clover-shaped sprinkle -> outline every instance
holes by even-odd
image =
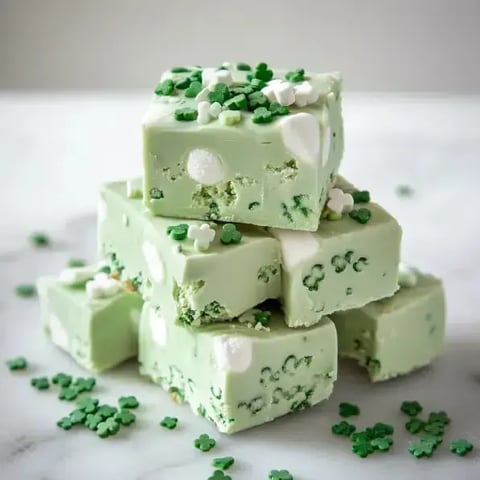
[[[171,236],[174,240],[178,241],[182,241],[186,239],[187,238],[188,230],[188,224],[179,224],[175,225],[169,226],[167,228],[167,235]]]
[[[374,452],[375,448],[374,447],[371,443],[371,441],[355,441],[357,442],[353,442],[351,449],[353,453],[354,453],[360,457],[363,458],[367,457],[369,455]]]
[[[447,413],[443,411],[438,411],[440,412],[431,412],[429,415],[428,419],[428,423],[439,423],[445,426],[449,424],[450,423],[450,419],[447,414]]]
[[[210,227],[206,222],[200,226],[194,225],[190,225],[188,229],[188,238],[194,240],[194,246],[196,250],[201,251],[206,251],[209,247],[215,236],[215,230]]]
[[[435,443],[428,441],[424,439],[420,439],[420,440],[409,443],[408,451],[417,458],[427,457],[431,457],[436,447]]]
[[[263,326],[267,326],[270,321],[271,317],[271,313],[272,312],[264,310],[266,311],[260,311],[255,313],[254,315],[255,323],[259,323]]]
[[[69,418],[73,426],[74,425],[83,424],[86,418],[87,414],[83,411],[79,409],[76,409],[69,414]]]
[[[299,68],[292,71],[287,72],[285,75],[285,79],[290,82],[294,83],[303,82],[305,78],[305,72],[303,68]]]
[[[269,477],[268,475],[269,480],[293,480],[294,477],[292,476],[288,470],[283,469],[281,470],[271,470],[269,473]]]
[[[220,82],[214,85],[213,90],[208,93],[208,99],[210,103],[218,103],[222,105],[229,99],[231,94],[227,85],[222,82]]]
[[[236,69],[240,71],[250,71],[251,69],[250,65],[246,63],[242,62],[240,62],[236,64]]]
[[[243,93],[232,97],[225,101],[224,106],[226,109],[231,110],[246,110],[247,108],[247,97]]]
[[[215,470],[212,475],[208,477],[208,480],[232,480],[232,478],[228,475],[227,475],[221,470]]]
[[[76,388],[72,386],[67,386],[69,387],[62,387],[59,392],[58,397],[60,400],[71,401],[75,400],[78,396],[79,392]]]
[[[94,388],[96,384],[96,382],[95,378],[91,377],[83,378],[84,377],[79,377],[77,378],[76,378],[72,385],[72,386],[76,388],[79,393],[86,392],[91,392]]]
[[[77,268],[86,266],[86,264],[85,260],[78,258],[70,258],[72,259],[68,260],[67,265],[68,268]]]
[[[112,417],[118,412],[117,408],[107,404],[102,404],[104,405],[99,406],[96,413],[102,416],[102,418],[106,419]]]
[[[7,359],[6,364],[10,371],[23,370],[27,369],[28,363],[25,357],[20,356],[8,360]]]
[[[254,111],[256,109],[260,107],[263,107],[268,108],[270,103],[268,99],[263,93],[259,91],[255,91],[255,92],[249,94],[247,98],[248,100],[248,107],[250,111]]]
[[[430,433],[424,433],[420,435],[419,439],[422,441],[433,444],[435,449],[443,442],[443,438],[442,435],[437,435]]]
[[[70,418],[68,417],[64,417],[57,421],[56,425],[61,428],[65,430],[69,430],[72,428],[73,424]]]
[[[121,411],[116,413],[113,417],[116,422],[124,426],[128,426],[132,424],[136,421],[136,417],[134,413],[127,409],[122,409]]]
[[[231,223],[228,223],[223,225],[221,234],[220,239],[221,243],[226,245],[231,244],[239,244],[242,238],[242,234],[238,231],[235,225]]]
[[[419,432],[423,429],[426,424],[427,423],[422,420],[417,418],[411,418],[407,423],[406,421],[405,427],[408,432],[412,434],[415,434]]]
[[[98,424],[97,429],[97,435],[101,438],[106,438],[117,433],[120,429],[120,425],[113,417],[109,417],[104,421]]]
[[[369,203],[370,201],[370,195],[369,191],[365,190],[361,191],[358,190],[351,193],[353,200],[355,204],[360,203]]]
[[[367,208],[362,208],[364,207],[357,209],[355,209],[349,212],[349,216],[358,223],[363,224],[364,224],[368,223],[372,216],[371,211]]]
[[[195,447],[203,452],[207,452],[215,447],[216,443],[216,441],[207,434],[201,434],[199,437],[194,440],[194,445]]]
[[[373,433],[376,438],[388,436],[386,435],[392,435],[394,432],[394,427],[391,425],[380,422],[378,422],[372,427],[373,429]]]
[[[256,91],[262,90],[266,85],[266,81],[265,83],[263,80],[256,78],[251,78],[250,81],[250,86]]]
[[[381,452],[385,452],[389,451],[391,446],[393,443],[393,439],[390,437],[379,437],[372,439],[370,442],[371,446],[376,450]]]
[[[177,121],[193,121],[197,119],[198,115],[198,111],[195,109],[188,107],[178,108],[174,113],[174,116]],[[186,92],[188,91],[191,87],[188,88]]]
[[[349,436],[353,443],[354,442],[359,443],[363,443],[368,442],[374,438],[373,431],[372,429],[366,429],[366,430],[358,432],[353,433]]]
[[[189,87],[191,83],[191,79],[188,77],[186,77],[180,80],[175,83],[175,88],[180,90],[184,90],[188,88]]]
[[[16,287],[15,290],[16,295],[23,298],[28,298],[34,296],[36,293],[36,289],[34,285],[30,284],[21,284]]]
[[[359,407],[353,404],[345,402],[343,402],[339,404],[339,415],[346,418],[346,417],[355,416],[360,414],[360,411]]]
[[[271,112],[265,107],[259,107],[254,110],[252,117],[252,122],[258,124],[264,124],[272,122],[275,118],[275,117],[272,112]]]
[[[178,419],[175,417],[171,417],[167,416],[163,418],[160,423],[161,426],[170,430],[172,430],[176,428],[178,423]]]
[[[419,402],[415,401],[403,401],[400,409],[401,411],[411,417],[414,417],[418,415],[423,409],[423,408]]]
[[[100,423],[102,423],[104,419],[101,414],[95,413],[89,413],[91,414],[87,414],[84,424],[87,428],[93,431],[95,431]]]
[[[61,373],[58,373],[52,377],[52,383],[60,386],[61,387],[69,387],[72,381],[72,376],[59,372]]]
[[[474,447],[473,444],[468,441],[464,439],[457,439],[459,440],[455,440],[450,443],[450,451],[455,454],[459,456],[464,456],[473,450]]]
[[[288,107],[280,104],[281,103],[276,102],[272,102],[269,107],[269,111],[275,116],[279,116],[288,115],[290,111]]]
[[[95,398],[91,397],[84,397],[77,401],[76,406],[77,404],[77,409],[81,410],[88,414],[96,412],[99,402],[99,400]]]
[[[135,396],[123,396],[118,399],[119,407],[122,409],[127,409],[125,408],[133,409],[137,408],[139,406],[139,402]]]
[[[37,378],[32,378],[30,382],[31,386],[32,386],[38,390],[45,390],[49,388],[50,387],[50,383],[48,378],[46,377],[35,377]]]
[[[329,199],[326,205],[332,211],[341,216],[344,213],[351,212],[353,207],[354,202],[351,194],[343,192],[343,190],[336,188],[332,188],[327,195]]]
[[[228,470],[234,463],[235,461],[233,457],[229,456],[225,457],[222,457],[214,458],[212,462],[212,466],[218,469],[224,470]]]
[[[269,66],[264,62],[260,62],[262,63],[257,64],[253,73],[253,77],[257,79],[261,80],[265,82],[272,80],[273,76],[273,71],[267,67]]]
[[[439,423],[427,423],[423,428],[424,431],[431,434],[437,436],[442,436],[445,430],[445,426],[443,424]]]
[[[342,421],[338,423],[333,425],[332,424],[331,430],[333,434],[350,437],[356,430],[356,426],[346,421]]]
[[[185,97],[190,98],[195,98],[202,90],[202,85],[200,81],[196,80],[195,79],[195,78],[190,77],[191,82],[189,86],[185,91]]]
[[[170,79],[166,79],[158,84],[154,90],[155,94],[160,95],[164,95],[169,96],[174,94],[175,86],[174,82]]]

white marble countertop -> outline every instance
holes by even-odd
[[[32,362],[32,371],[14,376],[5,368],[0,368],[0,478],[7,480],[108,479],[133,480],[203,480],[212,473],[211,457],[233,455],[237,461],[230,474],[233,480],[263,480],[272,468],[288,468],[297,480],[340,479],[479,479],[480,475],[480,279],[480,216],[477,211],[480,168],[480,98],[441,97],[345,96],[346,157],[341,171],[397,216],[404,229],[404,259],[444,278],[448,301],[448,339],[444,355],[431,367],[405,378],[372,386],[356,366],[342,362],[333,398],[315,408],[230,437],[217,434],[213,427],[189,412],[189,407],[174,405],[160,389],[137,376],[134,362],[99,377],[97,393],[103,401],[113,401],[121,394],[136,394],[142,403],[136,428],[125,429],[117,437],[103,441],[87,430],[63,432],[54,423],[71,409],[51,392],[37,392],[29,386],[30,374],[82,373],[69,358],[50,345],[40,332],[37,301],[17,299],[12,291],[19,282],[30,282],[40,274],[57,272],[71,256],[95,257],[94,214],[97,188],[100,182],[141,173],[141,142],[139,119],[149,97],[144,92],[127,94],[0,94],[0,177],[3,182],[0,192],[0,360],[25,354]],[[398,408],[403,399],[418,399],[429,410],[445,409],[454,420],[445,438],[467,437],[477,445],[477,452],[463,459],[453,456],[444,445],[431,460],[416,460],[406,452],[408,440]],[[347,441],[331,436],[330,425],[338,421],[337,406],[340,401],[351,401],[361,405],[360,427],[381,420],[398,426],[393,453],[360,459],[350,453]],[[55,241],[51,249],[33,251],[26,241],[28,234],[35,230],[46,230]],[[193,449],[192,440],[203,431],[218,439],[217,449],[205,454]],[[164,431],[157,424],[164,415],[178,416],[181,424],[177,431]],[[411,198],[396,196],[394,187],[406,183],[416,190]]]

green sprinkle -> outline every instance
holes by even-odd
[[[216,441],[207,434],[201,434],[199,437],[194,440],[194,445],[195,447],[203,452],[207,452],[214,448],[216,445]]]
[[[179,121],[193,121],[197,119],[198,114],[197,110],[194,109],[189,107],[184,107],[179,109],[175,110],[174,115],[176,120]]]
[[[48,236],[44,233],[40,232],[36,232],[30,235],[30,243],[35,247],[44,247],[49,245],[50,244],[50,240]]]
[[[294,83],[303,82],[305,78],[304,73],[305,75],[305,73],[304,69],[300,68],[299,68],[292,71],[287,72],[285,76],[285,79],[290,82]]]
[[[84,397],[80,399],[79,399],[76,404],[78,409],[83,411],[87,414],[91,414],[96,412],[99,402],[99,400],[95,398],[91,397]]]
[[[61,387],[69,387],[72,382],[72,376],[59,372],[61,373],[58,373],[52,377],[52,383],[60,386]]]
[[[268,69],[268,65],[264,62],[260,62],[255,68],[255,70],[253,74],[254,78],[261,80],[265,82],[272,80],[273,76],[273,71],[270,69]]]
[[[225,457],[222,457],[214,458],[212,462],[212,466],[215,468],[223,470],[227,470],[233,465],[235,461],[233,457],[229,456]]]
[[[393,443],[393,439],[389,437],[377,437],[379,438],[375,438],[370,441],[371,446],[376,450],[381,452],[385,452],[389,451]]]
[[[56,425],[64,430],[69,430],[72,428],[73,424],[70,419],[69,417],[64,417],[57,421]]]
[[[360,209],[355,209],[349,212],[349,217],[361,224],[366,224],[371,218],[371,211],[367,208],[358,208]]]
[[[85,427],[93,431],[97,430],[98,425],[105,419],[100,414],[96,413],[89,413],[91,414],[87,414],[86,419],[84,423]]]
[[[455,440],[450,443],[450,451],[455,454],[462,457],[466,455],[473,450],[474,447],[473,444],[468,441],[464,439],[457,439],[459,440]]]
[[[87,392],[91,392],[94,388],[96,384],[96,382],[95,378],[91,377],[83,378],[84,377],[79,377],[77,378],[76,378],[72,385],[79,393]]]
[[[423,408],[419,402],[415,401],[403,401],[400,408],[401,412],[402,412],[411,417],[413,417],[417,416],[421,411],[422,413]]]
[[[280,105],[278,102],[272,102],[269,107],[270,112],[275,116],[279,116],[288,115],[290,111],[288,107]]]
[[[36,289],[34,285],[30,284],[21,284],[16,287],[15,290],[16,295],[23,298],[28,298],[34,296],[36,293]]]
[[[380,422],[377,422],[373,427],[373,433],[375,437],[375,438],[379,438],[384,437],[388,435],[393,435],[394,431],[394,427],[391,425]]]
[[[406,430],[410,433],[415,434],[419,432],[423,429],[426,424],[427,423],[422,420],[417,418],[411,418],[405,425]]]
[[[175,90],[175,86],[173,80],[169,79],[167,79],[158,84],[154,91],[156,95],[162,95],[169,96],[173,95]]]
[[[256,312],[254,316],[255,320],[256,323],[260,323],[263,326],[267,326],[269,323],[271,319],[271,312],[266,310],[260,312]]]
[[[96,413],[101,416],[104,420],[105,419],[112,417],[118,412],[117,408],[107,404],[102,404],[104,405],[99,406]]]
[[[417,458],[427,457],[431,457],[436,447],[435,443],[428,441],[424,439],[419,439],[421,440],[410,442],[409,445],[408,450],[411,454]]]
[[[238,231],[235,225],[231,223],[227,223],[222,226],[222,231],[220,237],[221,243],[226,245],[233,244],[239,244],[242,238],[242,234]]]
[[[164,194],[162,190],[158,188],[154,187],[150,189],[150,198],[153,199],[159,200],[164,198]]]
[[[350,437],[356,430],[356,426],[346,421],[342,421],[338,423],[331,426],[331,432],[336,435],[345,436]]]
[[[263,80],[256,78],[252,78],[250,82],[250,86],[256,91],[262,90],[266,85],[266,81],[265,83]]]
[[[200,83],[200,87],[201,89],[202,79],[202,71],[200,70],[195,70],[190,74],[189,78],[193,84],[193,82],[195,82]]]
[[[187,89],[185,91],[185,97],[190,98],[194,98],[199,94],[202,89],[202,85],[200,81],[194,80],[192,80],[192,77],[190,77],[191,83]]]
[[[126,408],[130,409],[134,409],[138,407],[139,406],[139,402],[135,396],[123,396],[118,399],[119,407],[122,409],[126,409]]]
[[[252,202],[248,205],[248,210],[254,210],[254,209],[259,207],[260,206],[260,202],[256,201]]]
[[[246,63],[240,62],[236,64],[236,66],[237,70],[242,71],[250,71],[251,69],[250,65]]]
[[[248,84],[244,85],[243,85],[230,88],[230,94],[233,96],[237,95],[242,94],[246,95],[247,97],[251,94],[255,92],[252,86]]]
[[[186,73],[191,71],[192,70],[186,67],[174,67],[170,69],[171,74],[172,73]]]
[[[423,430],[428,433],[436,436],[440,436],[444,434],[445,428],[444,424],[438,423],[428,423],[424,425]]]
[[[49,388],[50,387],[50,383],[48,378],[46,377],[35,377],[37,378],[32,378],[30,382],[31,386],[32,386],[38,390],[45,390]]]
[[[160,423],[161,426],[167,429],[172,430],[176,428],[178,423],[178,419],[175,417],[173,417],[165,416]]]
[[[189,225],[187,224],[176,224],[178,225],[174,225],[168,226],[166,231],[167,235],[171,236],[174,240],[178,241],[182,241],[186,239],[187,238]]]
[[[223,110],[219,115],[218,120],[224,125],[228,126],[232,126],[239,123],[241,120],[242,116],[240,111],[238,110]]]
[[[108,275],[111,273],[111,269],[110,266],[106,265],[104,265],[98,269],[97,273],[104,273]]]
[[[366,441],[361,440],[363,441],[356,441],[353,443],[351,448],[352,452],[359,456],[359,457],[364,458],[366,457],[375,451],[375,447],[372,445],[370,440]]]
[[[120,424],[112,417],[108,417],[105,421],[98,424],[97,429],[97,435],[101,438],[106,438],[110,436],[115,435],[120,430]]]
[[[263,107],[255,108],[252,118],[253,123],[260,124],[264,124],[272,122],[274,120],[274,116],[267,108]]]
[[[442,435],[437,435],[430,433],[424,433],[420,435],[419,439],[425,442],[428,442],[433,444],[435,449],[443,442],[443,438]]]
[[[227,475],[221,470],[215,470],[213,474],[207,478],[209,479],[207,480],[232,480],[232,478],[228,475]]]
[[[449,424],[450,423],[450,419],[446,413],[447,412],[441,411],[439,412],[431,412],[429,415],[428,419],[428,423],[439,423],[445,426]]]
[[[288,470],[282,469],[284,470],[271,470],[269,473],[269,477],[268,475],[269,480],[293,480],[294,477],[292,476]]]
[[[72,268],[77,268],[85,266],[86,264],[85,260],[77,258],[71,258],[67,263],[67,267]]]
[[[80,392],[74,387],[69,386],[67,387],[62,387],[60,390],[58,397],[60,400],[71,401],[75,400],[78,396]]]
[[[247,97],[243,94],[239,94],[229,99],[224,102],[224,107],[229,110],[246,110],[247,108]]]
[[[72,424],[72,425],[76,425],[83,424],[86,418],[87,414],[83,411],[79,409],[76,409],[70,413],[69,418]]]
[[[414,190],[411,186],[407,185],[398,185],[396,188],[396,193],[398,196],[405,197],[410,197],[414,194]]]
[[[346,418],[348,417],[355,416],[360,414],[360,410],[358,406],[345,402],[343,402],[339,404],[339,415]]]
[[[228,86],[224,83],[220,82],[215,85],[213,91],[208,92],[208,100],[212,103],[219,103],[223,106],[224,102],[230,98],[230,92]]]
[[[124,426],[129,426],[135,422],[136,421],[136,417],[134,413],[127,409],[122,409],[113,416],[114,420],[118,423]]]
[[[360,203],[369,203],[370,201],[370,195],[369,191],[365,190],[361,191],[355,191],[351,193],[353,200],[355,204]]]
[[[8,360],[7,359],[6,364],[10,371],[23,370],[24,370],[28,367],[28,363],[25,357],[20,356]]]
[[[184,90],[188,88],[190,86],[191,82],[190,78],[187,77],[176,82],[175,84],[175,88],[180,90]]]
[[[248,98],[248,107],[249,111],[253,111],[259,107],[263,107],[268,108],[270,103],[267,97],[260,91],[253,91],[255,92],[249,94],[247,98]]]

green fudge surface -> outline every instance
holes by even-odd
[[[162,386],[175,400],[188,402],[193,411],[213,422],[221,432],[232,433],[259,425],[291,412],[311,406],[329,397],[332,391],[337,372],[337,343],[335,327],[326,316],[314,327],[303,329],[291,329],[286,326],[280,313],[274,310],[266,329],[257,329],[247,323],[252,314],[246,313],[235,322],[210,324],[199,328],[177,324],[169,320],[160,308],[145,302],[141,317],[139,335],[139,350],[140,372]]]
[[[184,96],[186,90],[175,89],[168,95],[155,95],[142,123],[143,130],[145,206],[156,215],[235,222],[299,230],[316,231],[331,179],[338,169],[343,153],[343,128],[341,106],[341,78],[338,73],[318,74],[306,72],[304,80],[312,87],[318,98],[314,103],[304,106],[290,105],[288,114],[276,116],[270,123],[254,123],[252,111],[229,111],[229,118],[240,116],[240,122],[229,125],[211,116],[209,123],[200,124],[201,114],[192,121],[179,121],[174,113],[180,109],[197,109],[200,100]],[[249,72],[236,70],[234,66],[226,66],[233,83],[229,89],[245,88],[249,91]],[[190,76],[192,72],[173,73],[169,71],[163,74],[162,81],[172,79],[176,83]],[[274,70],[273,82],[284,79],[286,71]],[[247,104],[240,101],[234,108],[243,108]],[[199,96],[208,100],[206,88]],[[231,107],[227,100],[223,105],[224,109]],[[211,74],[212,69],[203,69],[203,76],[207,70]],[[298,87],[298,82],[291,85]]]
[[[372,217],[366,225],[359,223],[347,215],[336,221],[322,221],[315,233],[273,229],[269,230],[280,242],[282,250],[282,299],[285,312],[285,320],[290,327],[307,326],[314,324],[324,315],[363,306],[372,301],[391,296],[398,288],[398,267],[400,256],[401,228],[395,219],[377,204],[369,202],[360,205],[369,209]],[[336,186],[346,192],[353,191],[354,187],[339,175]]]
[[[376,382],[402,375],[429,364],[441,352],[445,334],[445,299],[441,281],[430,275],[418,273],[416,286],[403,287],[392,297],[371,303],[361,308],[333,314],[331,317],[337,329],[340,356],[357,359],[361,365],[366,367],[372,381]]]
[[[125,181],[104,185],[100,192],[99,223],[99,243],[101,255],[109,258],[113,269],[118,271],[122,278],[137,286],[144,297],[159,305],[175,302],[175,310],[172,314],[178,321],[194,325],[231,319],[269,298],[278,298],[281,292],[280,251],[278,242],[260,227],[244,225],[235,225],[242,237],[239,243],[222,244],[222,224],[212,225],[215,229],[215,238],[206,252],[195,250],[192,239],[175,240],[168,232],[169,227],[181,224],[198,226],[204,222],[153,216],[145,209],[140,198],[128,198]]]
[[[40,300],[43,327],[53,343],[71,355],[74,360],[83,367],[92,371],[99,372],[113,367],[137,354],[138,346],[138,324],[143,302],[139,294],[124,289],[109,298],[89,299],[84,286],[73,287],[63,285],[56,277],[41,277],[37,283]]]

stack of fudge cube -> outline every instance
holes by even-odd
[[[371,200],[369,190],[358,189],[338,174],[344,148],[340,74],[313,74],[300,69],[288,71],[274,70],[264,63],[254,66],[226,63],[219,68],[175,67],[164,73],[143,121],[144,177],[104,185],[100,192],[98,216],[98,244],[103,263],[64,270],[59,276],[39,279],[43,324],[52,341],[88,370],[104,371],[138,355],[140,373],[161,386],[174,400],[187,402],[193,411],[214,423],[221,432],[233,433],[318,404],[331,395],[337,375],[337,355],[358,360],[374,383],[405,374],[430,363],[442,348],[445,327],[444,294],[440,280],[400,263],[401,228],[393,216]]]

